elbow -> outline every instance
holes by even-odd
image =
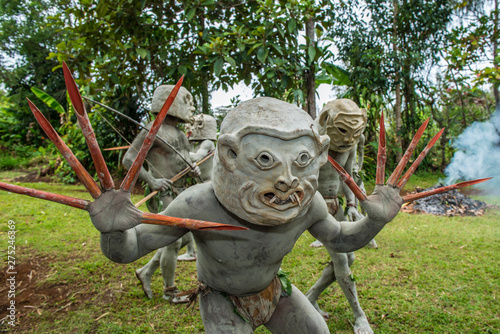
[[[138,253],[137,244],[126,238],[127,234],[127,230],[122,232],[106,233],[102,233],[100,243],[101,249],[104,255],[109,259],[114,262],[124,264],[132,263],[139,258]]]

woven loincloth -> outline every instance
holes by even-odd
[[[231,301],[236,308],[236,310],[243,319],[250,323],[253,329],[254,329],[268,322],[272,316],[278,304],[282,290],[280,280],[276,275],[267,288],[256,294],[242,297],[228,296]]]
[[[242,319],[250,324],[254,330],[258,327],[268,322],[272,316],[279,302],[280,296],[288,296],[287,292],[283,291],[279,276],[275,276],[267,288],[256,294],[248,296],[238,297],[222,293],[222,295],[230,301],[235,307],[235,311]],[[205,294],[209,293],[213,290],[203,283],[199,282],[198,287],[189,291],[183,293],[177,294],[178,297],[189,293],[189,302],[186,308],[194,304],[199,294]],[[286,277],[284,278],[291,284]]]
[[[326,196],[324,198],[328,208],[328,212],[333,216],[337,213],[339,206],[339,201],[337,196]]]

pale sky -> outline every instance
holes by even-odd
[[[231,104],[230,99],[235,96],[239,94],[240,96],[240,100],[244,101],[252,98],[252,89],[248,87],[242,83],[240,83],[233,89],[225,93],[222,89],[213,93],[212,94],[211,104],[214,109],[221,106],[227,106]],[[331,86],[329,85],[323,84],[318,87],[317,91],[319,95],[316,100],[317,109],[320,110],[325,103],[336,98],[335,92],[331,90]]]

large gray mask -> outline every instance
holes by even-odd
[[[316,121],[321,134],[327,134],[330,138],[330,150],[341,153],[346,152],[354,148],[357,143],[366,126],[367,118],[367,113],[365,109],[360,109],[354,101],[347,99],[337,99],[329,102],[325,105]]]
[[[213,183],[215,194],[224,207],[239,217],[254,224],[271,226],[285,224],[304,214],[312,202],[318,186],[319,168],[326,162],[329,140],[328,136],[320,136],[318,130],[311,117],[297,106],[272,98],[257,98],[242,103],[229,112],[222,123],[214,162]]]
[[[193,121],[194,104],[192,96],[186,88],[181,87],[173,103],[168,112],[168,115],[178,118],[181,122],[192,123]],[[151,109],[151,113],[155,114],[159,113],[170,93],[174,87],[174,85],[161,85],[155,89],[152,100]]]
[[[214,141],[217,140],[217,124],[215,118],[209,115],[205,114],[198,114],[200,115],[195,115],[193,119],[193,123],[186,127],[186,131],[189,135],[189,140],[201,141],[204,140],[210,140]]]

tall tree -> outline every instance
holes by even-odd
[[[362,89],[352,91],[353,96],[358,96],[364,103],[371,105],[371,94],[378,96],[378,100],[386,97],[386,102],[394,101],[393,118],[396,122],[395,134],[398,139],[398,149],[401,153],[407,145],[420,120],[420,116],[416,109],[419,104],[419,87],[425,86],[425,69],[439,61],[439,49],[445,41],[447,25],[450,21],[452,10],[448,1],[442,0],[435,1],[423,0],[409,1],[405,0],[363,1],[343,1],[334,11],[339,19],[330,31],[332,38],[336,40],[339,51],[339,59],[346,63],[354,87],[360,86],[371,93],[361,96]],[[354,54],[353,50],[364,50],[360,55]],[[366,74],[359,78],[360,73]],[[391,92],[387,97],[386,92]]]
[[[473,82],[475,86],[479,87],[485,84],[491,85],[492,90],[495,101],[495,109],[500,109],[500,96],[499,92],[500,82],[500,57],[498,53],[498,42],[500,38],[499,27],[499,5],[498,0],[490,0],[488,1],[469,1],[460,4],[459,8],[461,15],[462,24],[454,28],[450,35],[450,42],[445,50],[445,57],[448,63],[447,73],[453,81],[453,77],[468,76],[472,73],[474,78]]]
[[[16,124],[6,123],[2,131],[12,139],[15,132],[16,142],[38,145],[43,141],[38,127],[33,125],[33,117],[28,106],[26,98],[36,99],[30,87],[37,87],[46,91],[58,99],[61,104],[65,105],[66,101],[63,74],[51,71],[58,63],[54,60],[46,60],[49,53],[56,50],[56,46],[60,41],[60,26],[48,25],[48,17],[40,14],[49,12],[55,15],[60,14],[61,10],[52,1],[34,0],[0,0],[0,81],[6,91],[11,106],[3,109],[7,111],[11,110],[16,116]],[[42,105],[40,107],[50,121],[56,126],[59,122],[59,116],[56,112]]]

